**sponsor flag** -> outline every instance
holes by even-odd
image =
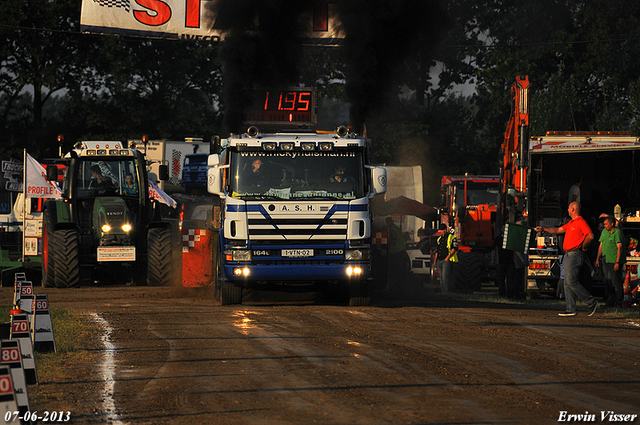
[[[0,192],[22,192],[23,188],[23,165],[22,161],[19,161],[6,155],[0,154],[1,171],[0,176]]]
[[[26,183],[25,198],[61,198],[62,194],[57,182],[51,182],[46,180],[46,169],[27,153],[25,153],[25,159],[26,168],[25,177]]]
[[[169,206],[173,208],[177,208],[177,202],[150,180],[149,181],[149,198],[154,199]]]

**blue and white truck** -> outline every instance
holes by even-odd
[[[200,190],[205,191],[207,184],[207,167],[209,152],[205,153],[194,153],[185,155],[182,170],[182,185],[187,193],[192,193],[200,191]]]
[[[374,196],[386,192],[386,169],[370,164],[370,140],[351,133],[343,126],[332,132],[301,130],[264,133],[252,126],[243,134],[236,134],[221,141],[220,153],[208,157],[208,191],[221,197],[221,226],[216,269],[216,294],[222,304],[241,304],[243,288],[276,289],[290,284],[317,283],[332,285],[346,295],[351,306],[370,305],[372,288],[371,255],[372,236],[370,203]]]

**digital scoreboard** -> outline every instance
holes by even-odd
[[[316,102],[316,93],[315,89],[302,88],[293,88],[282,90],[254,91],[254,102],[251,108],[246,113],[246,122],[253,124],[286,125],[313,125],[317,124]]]

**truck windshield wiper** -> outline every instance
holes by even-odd
[[[273,195],[259,195],[253,194],[251,195],[243,195],[241,198],[244,200],[288,200],[291,198],[285,198]]]

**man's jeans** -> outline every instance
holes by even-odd
[[[615,263],[611,263],[603,262],[602,266],[605,278],[605,280],[610,281],[615,291],[614,294],[610,294],[607,300],[607,304],[611,306],[622,303],[624,295],[623,290],[623,284],[621,270],[615,271],[614,269]]]
[[[597,303],[597,301],[584,287],[579,281],[580,269],[584,261],[584,254],[582,250],[567,252],[564,257],[564,273],[565,275],[564,284],[566,303],[566,311],[572,313],[577,311],[576,302],[576,298],[588,305],[591,310]]]

